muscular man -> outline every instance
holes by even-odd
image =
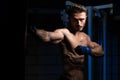
[[[35,29],[36,34],[45,42],[51,42],[56,44],[60,44],[62,46],[63,50],[64,68],[63,75],[61,79],[62,80],[84,80],[84,61],[85,55],[98,56],[103,56],[104,54],[104,52],[102,48],[98,43],[91,41],[90,37],[85,33],[83,32],[82,31],[85,26],[87,17],[87,9],[82,5],[77,5],[69,8],[68,12],[67,12],[69,16],[69,26],[66,28],[56,29],[56,30],[52,32],[43,30],[44,29]]]

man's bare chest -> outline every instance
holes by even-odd
[[[86,46],[87,46],[88,42],[87,37],[83,35],[78,35],[80,36],[75,36],[78,41],[79,41],[79,45]]]

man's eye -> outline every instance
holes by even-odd
[[[79,20],[74,18],[74,19],[72,20],[77,21]]]
[[[81,21],[85,19],[79,19]]]

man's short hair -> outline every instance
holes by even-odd
[[[79,4],[78,6],[77,4],[73,6],[70,6],[66,9],[66,13],[70,16],[75,13],[79,13],[84,12],[87,14],[87,8],[83,5]]]

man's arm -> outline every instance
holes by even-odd
[[[103,56],[104,55],[104,51],[102,47],[102,45],[101,47],[98,43],[91,41],[90,37],[88,35],[88,47],[91,48],[91,55],[96,56],[96,57],[99,56]]]
[[[88,54],[95,56],[103,56],[104,54],[104,52],[102,46],[101,46],[97,43],[96,42],[92,42],[88,35],[85,35],[87,40],[88,44],[87,46],[82,46],[78,44],[80,43],[79,40],[77,40],[75,36],[67,29],[63,28],[65,29],[61,29],[61,31],[67,39],[68,40],[70,44],[73,49],[77,48],[77,53],[79,54],[80,53],[81,54],[82,53],[85,54],[83,53]],[[81,52],[81,51],[82,51],[83,52]]]
[[[42,41],[47,42],[58,43],[64,39],[64,36],[62,32],[58,29],[52,32],[41,29],[35,29],[35,33],[37,34],[40,39],[42,39]]]
[[[86,46],[76,45],[78,46],[74,48],[75,52],[81,55],[89,55],[99,57],[99,56],[103,56],[104,54],[104,52],[102,46],[101,46],[97,43],[96,42],[92,42],[88,36],[89,41],[88,39],[88,45]]]

